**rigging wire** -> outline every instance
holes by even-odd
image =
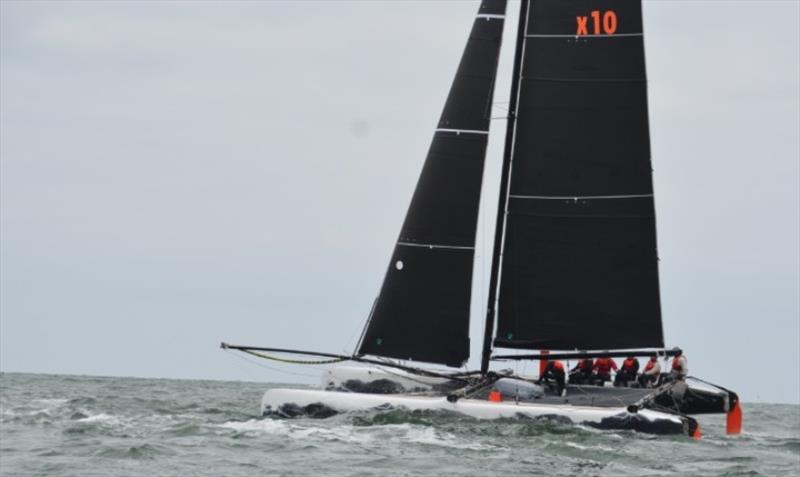
[[[379,357],[375,358],[364,358],[360,356],[343,355],[286,349],[233,345],[223,342],[220,347],[227,350],[234,350],[241,351],[262,358],[290,364],[317,365],[331,364],[346,361],[351,361],[368,364],[392,367],[414,374],[430,377],[436,377],[465,382],[470,382],[465,377],[473,373],[446,373],[418,368],[405,364],[405,360],[397,362]],[[281,354],[300,355],[307,355],[327,358],[323,360],[302,360],[278,358],[274,356],[258,353],[255,351],[261,351],[276,352]]]
[[[322,360],[300,360],[284,358],[268,355],[254,351],[245,349],[239,350],[247,354],[268,360],[284,363],[304,365],[318,365],[339,363],[348,360],[345,358],[334,358]]]
[[[227,355],[237,358],[254,365],[277,372],[285,374],[303,377],[317,378],[320,376],[305,373],[301,373],[289,371],[284,369],[269,366],[261,362],[250,359],[246,356],[231,352],[230,350],[225,350]]]
[[[505,102],[493,102],[492,106],[504,112],[508,112],[509,110],[509,106],[508,108],[509,102],[507,101],[503,101]]]
[[[491,120],[502,119],[508,119],[509,106],[508,108],[509,102],[507,101],[505,102],[493,102],[492,107],[497,108],[503,113],[507,113],[504,116],[490,117]]]
[[[257,382],[264,378],[253,373],[250,367],[241,366],[242,363],[236,362],[238,368],[244,370],[249,377],[253,382]],[[231,354],[225,353],[232,359],[235,357],[241,359],[243,358],[240,356],[235,356]],[[250,364],[256,364],[255,362]]]

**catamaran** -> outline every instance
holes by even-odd
[[[539,360],[541,374],[550,360],[657,355],[667,359],[681,350],[665,347],[661,313],[641,0],[521,0],[512,76],[480,370],[463,371],[470,352],[469,321],[477,222],[498,62],[505,19],[506,0],[482,0],[379,292],[354,354],[348,355],[222,343],[224,348],[301,364],[360,363],[335,366],[324,371],[321,389],[269,389],[261,403],[263,415],[325,417],[340,412],[397,408],[451,411],[483,419],[517,417],[555,420],[606,429],[631,429],[646,432],[700,435],[694,414],[727,413],[729,433],[739,433],[742,413],[737,394],[729,390],[688,376],[648,386],[621,387],[567,384],[566,388],[510,371],[492,371],[490,361]],[[276,354],[311,355],[316,361],[277,358]],[[415,363],[443,365],[458,371],[433,370]],[[528,350],[510,354],[499,349]]]

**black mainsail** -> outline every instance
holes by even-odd
[[[663,347],[658,276],[658,265],[648,123],[647,92],[640,0],[523,0],[524,28],[519,49],[518,97],[512,99],[515,120],[508,160],[507,187],[497,225],[503,236],[499,280],[498,315],[494,346],[510,348],[577,350]],[[490,309],[488,330],[494,314]]]
[[[361,341],[358,353],[456,366],[461,366],[469,358],[469,319],[475,240],[482,179],[490,120],[490,113],[506,6],[506,0],[483,0],[473,26],[397,242],[379,295]]]

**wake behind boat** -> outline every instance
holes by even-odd
[[[556,420],[606,429],[632,429],[644,432],[699,435],[699,427],[690,414],[727,413],[731,433],[741,429],[741,408],[734,392],[687,377],[685,360],[675,358],[676,370],[654,380],[631,379],[619,386],[566,383],[562,360],[645,356],[680,357],[681,350],[665,348],[661,315],[641,4],[640,0],[522,0],[516,43],[480,370],[448,372],[407,365],[411,361],[462,368],[470,353],[469,320],[476,231],[493,96],[506,9],[506,0],[482,0],[378,296],[353,356],[228,344],[221,346],[266,358],[305,364],[359,363],[364,366],[338,366],[327,370],[320,389],[271,389],[264,394],[261,411],[266,415],[326,417],[338,412],[394,408],[452,411],[483,419],[518,417]],[[539,376],[521,376],[508,371],[490,371],[490,361],[536,360],[541,363]],[[316,356],[316,361],[276,358],[275,353]],[[498,354],[498,348],[538,351],[531,354]]]

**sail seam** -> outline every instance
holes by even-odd
[[[467,250],[474,250],[474,247],[460,246],[447,245],[435,244],[429,244],[417,243],[398,241],[397,243],[398,245],[424,248],[435,249],[444,249]]]
[[[504,19],[506,15],[500,14],[478,14],[477,16],[476,14],[476,19],[481,18],[489,20],[490,19]]]
[[[578,78],[548,78],[536,76],[527,76],[522,79],[534,81],[551,82],[570,82],[593,83],[645,83],[647,82],[646,78],[610,78],[600,79]]]
[[[525,38],[603,38],[626,37],[643,37],[643,33],[614,33],[616,34],[592,35],[585,35],[563,34],[527,34]]]
[[[568,200],[591,199],[615,199],[638,198],[644,198],[653,197],[653,194],[643,194],[621,195],[590,196],[543,196],[519,195],[511,194],[509,197],[519,199],[531,199],[554,200]]]
[[[458,134],[475,134],[488,135],[490,131],[486,130],[475,130],[461,129],[457,129],[437,128],[434,132],[452,132]]]
[[[585,218],[596,219],[600,218],[607,219],[642,219],[653,218],[655,215],[642,215],[644,214],[634,215],[629,214],[623,215],[601,215],[593,214],[589,215],[581,214],[542,214],[519,212],[510,212],[510,215],[531,217],[556,218]]]

